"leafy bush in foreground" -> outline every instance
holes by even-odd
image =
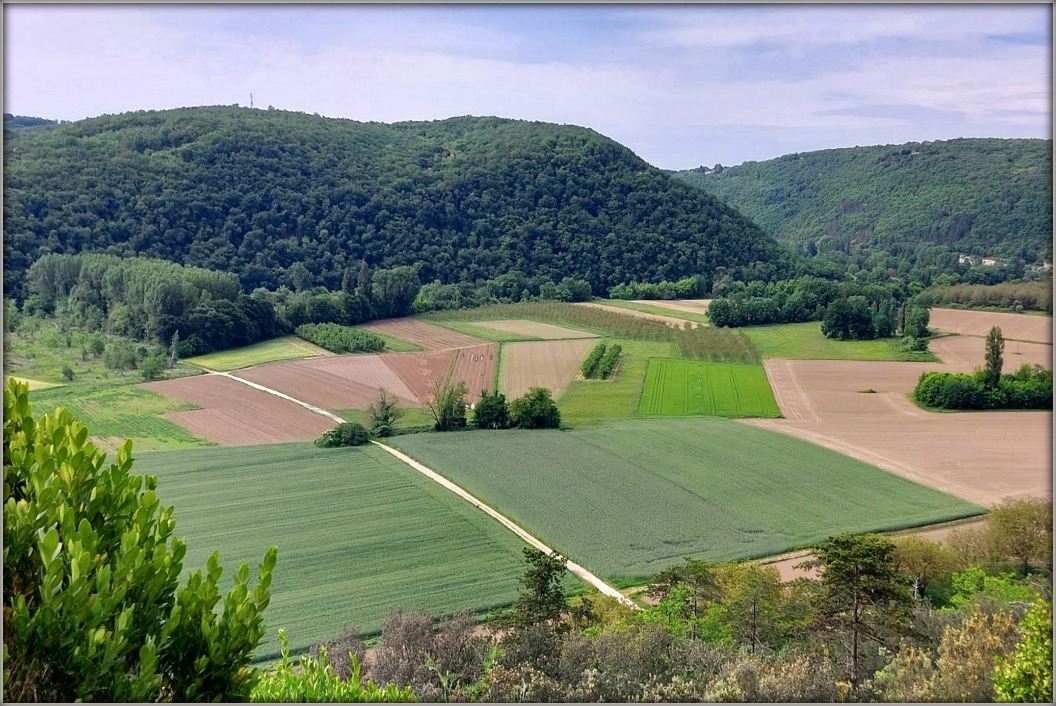
[[[278,548],[268,549],[258,570],[259,582],[251,591],[248,565],[242,564],[219,613],[221,569],[217,552],[210,557],[205,574],[198,570],[179,586],[186,546],[174,534],[173,507],[163,508],[156,494],[157,477],[132,475],[131,440],[118,449],[114,463],[106,466],[107,454],[88,442],[88,429],[64,409],[33,419],[27,386],[12,380],[4,395],[4,701],[245,701],[258,675],[248,662],[264,633],[262,613],[270,601],[270,583]]]
[[[251,701],[267,703],[364,702],[381,702],[396,703],[417,701],[409,687],[401,689],[391,684],[381,687],[371,681],[361,682],[359,661],[354,654],[350,655],[353,670],[346,681],[336,673],[330,664],[325,647],[321,651],[318,659],[305,654],[296,667],[289,657],[289,649],[285,630],[279,629],[279,635],[282,646],[282,660],[273,674],[265,674],[251,692]]]
[[[370,439],[370,434],[361,424],[354,422],[343,422],[325,432],[314,442],[317,447],[330,448],[356,446],[368,443]]]
[[[560,412],[556,405],[553,401],[549,390],[541,387],[533,387],[523,396],[513,401],[510,406],[510,414],[511,426],[528,429],[543,428],[560,428]]]

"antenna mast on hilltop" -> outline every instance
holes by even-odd
[[[253,95],[254,94],[250,93],[250,107],[253,108]]]

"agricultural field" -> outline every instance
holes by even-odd
[[[629,300],[607,299],[594,302],[608,306],[666,317],[671,317],[694,322],[710,326],[710,321],[707,316],[707,309],[710,299],[692,300]]]
[[[910,353],[901,351],[896,347],[899,339],[893,338],[864,341],[840,341],[827,338],[821,332],[821,322],[795,323],[745,327],[741,329],[754,343],[760,355],[764,358],[831,360],[894,361],[933,361],[938,360],[929,353]]]
[[[220,351],[185,359],[184,362],[214,371],[229,371],[278,361],[325,356],[333,356],[331,352],[296,336],[291,335],[277,338],[235,349]]]
[[[762,366],[728,363],[715,363],[693,360],[654,358],[649,361],[641,402],[638,411],[638,416],[688,416],[701,415],[731,417],[779,417],[780,413]]]
[[[497,320],[493,321],[475,321],[476,326],[525,336],[543,340],[553,340],[595,338],[596,334],[566,327],[526,320]]]
[[[314,440],[334,425],[334,421],[294,403],[219,374],[213,374],[180,379],[158,381],[139,385],[145,390],[196,405],[198,409],[164,412],[162,421],[174,422],[194,435],[224,445],[242,445]]]
[[[1052,498],[1052,411],[941,414],[921,410],[908,398],[921,374],[928,371],[968,372],[971,361],[963,360],[944,364],[849,361],[765,360],[765,368],[784,420],[743,420],[749,424],[777,430],[863,460],[920,483],[937,488],[987,507],[1007,498],[1029,496]],[[1051,355],[1051,346],[1023,343],[1024,352],[1032,344],[1034,359],[1024,354],[1014,365],[1041,360],[1043,352]],[[945,347],[960,348],[965,344],[955,336],[938,339],[931,344],[941,356]],[[969,338],[974,347],[982,346],[982,339]],[[1012,357],[1007,354],[1012,342],[1006,343],[1006,362]]]
[[[86,425],[92,435],[92,441],[100,448],[111,450],[118,448],[126,438],[131,438],[136,451],[211,445],[205,436],[195,434],[162,416],[173,414],[185,414],[197,407],[192,403],[171,399],[131,384],[123,384],[106,387],[88,388],[80,386],[64,386],[33,392],[32,399],[35,414],[49,413],[59,406],[69,409],[76,419]]]
[[[175,505],[176,534],[187,541],[184,576],[205,564],[211,552],[218,549],[226,578],[234,574],[240,561],[250,563],[252,574],[269,546],[279,545],[270,606],[264,614],[268,631],[254,658],[258,661],[278,656],[277,629],[286,627],[292,650],[300,651],[340,633],[343,625],[354,626],[369,634],[377,634],[390,606],[427,610],[440,617],[464,609],[483,611],[514,603],[524,569],[521,540],[473,507],[383,451],[372,446],[349,449],[319,449],[306,443],[136,454],[135,472],[159,476],[158,495],[164,505]]]
[[[647,365],[650,358],[659,357],[671,357],[677,355],[677,348],[670,343],[615,339],[610,343],[619,343],[622,347],[622,359],[616,376],[607,380],[592,380],[574,379],[561,397],[556,399],[561,412],[563,424],[576,427],[592,425],[603,419],[635,417],[639,407]]]
[[[480,339],[432,324],[419,318],[402,318],[377,321],[356,327],[376,334],[393,338],[418,346],[425,350],[444,350],[478,345],[482,343]]]
[[[1018,313],[932,308],[929,327],[934,330],[971,336],[985,337],[992,326],[1000,327],[1005,340],[1028,341],[1053,344],[1053,321],[1052,316]]]
[[[645,579],[686,555],[715,562],[772,555],[818,542],[836,533],[887,530],[933,523],[982,513],[982,508],[809,443],[721,418],[671,418],[660,420],[620,420],[569,431],[478,431],[466,434],[424,434],[396,437],[391,444],[462,486],[580,564],[608,579]]]
[[[499,377],[499,389],[509,399],[520,397],[532,387],[538,386],[550,389],[555,398],[560,396],[579,371],[581,363],[596,343],[594,338],[513,343],[505,344],[502,349]]]

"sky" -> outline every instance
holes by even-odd
[[[363,121],[431,120],[463,115],[491,115],[588,127],[621,143],[655,166],[672,169],[734,164],[821,149],[973,137],[1052,138],[1052,9],[1050,5],[280,5],[4,5],[4,113],[70,120],[128,111],[213,105],[254,105]]]

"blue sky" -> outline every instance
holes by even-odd
[[[433,120],[459,115],[491,115],[587,126],[622,143],[653,164],[667,169],[738,163],[816,149],[970,137],[1051,137],[1052,14],[1050,5],[521,5],[416,5],[42,6],[4,5],[4,112],[70,120],[132,110],[223,104],[266,106],[365,121]]]

